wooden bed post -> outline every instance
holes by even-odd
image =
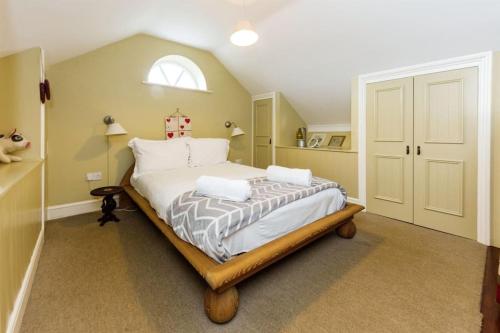
[[[337,235],[342,238],[350,239],[354,237],[357,231],[357,229],[354,223],[353,222],[353,217],[352,217],[347,220],[347,222],[343,224],[339,227],[336,230]]]
[[[205,312],[211,321],[220,324],[228,322],[235,316],[238,308],[239,302],[239,297],[237,289],[234,286],[220,293],[214,291],[208,286],[206,290],[204,296],[204,304]]]

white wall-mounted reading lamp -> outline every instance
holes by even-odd
[[[108,187],[110,185],[109,158],[109,152],[110,148],[109,139],[110,136],[123,135],[128,133],[119,123],[115,122],[115,119],[111,116],[107,115],[109,116],[104,117],[103,121],[107,126],[107,128],[105,133],[107,145],[107,183]]]
[[[246,133],[241,129],[241,128],[237,126],[235,122],[230,121],[226,121],[225,123],[225,127],[227,128],[234,127],[232,131],[231,136],[232,137],[243,135]]]

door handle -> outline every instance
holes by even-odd
[[[417,155],[421,155],[421,147],[419,146],[417,146]]]
[[[406,147],[406,154],[409,155],[410,153],[410,148],[408,144]]]

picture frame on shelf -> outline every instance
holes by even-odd
[[[308,141],[307,147],[312,148],[319,148],[325,140],[326,136],[326,134],[324,133],[312,133]]]
[[[335,148],[341,148],[346,138],[346,136],[344,135],[333,135],[330,139],[329,144],[328,142],[328,147]]]

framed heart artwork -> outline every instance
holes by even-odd
[[[192,133],[192,119],[188,116],[183,115],[177,116],[169,116],[165,118],[165,136],[166,140],[182,137],[190,137]]]

